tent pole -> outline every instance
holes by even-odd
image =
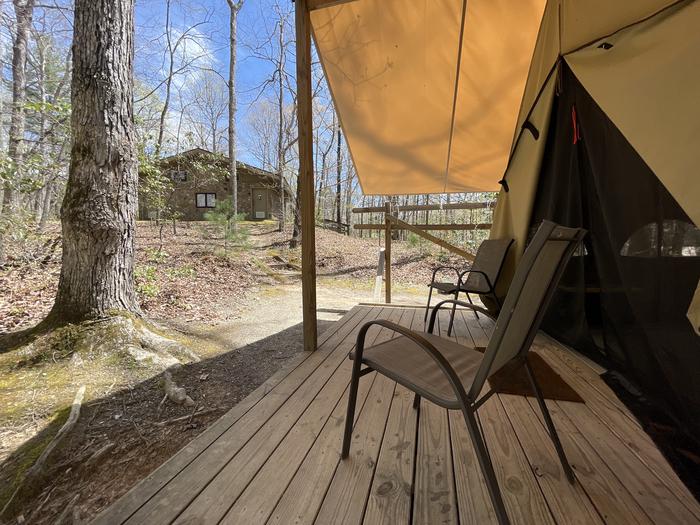
[[[317,346],[316,285],[315,228],[312,113],[311,70],[311,49],[310,18],[307,0],[295,0],[297,105],[299,165],[299,179],[301,199],[301,225],[303,324],[304,347],[305,351],[315,351]]]

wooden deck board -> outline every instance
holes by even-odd
[[[346,409],[348,380],[350,375],[349,362],[346,360],[338,371],[336,380],[332,382],[335,394],[326,398],[318,397],[314,400],[315,407],[310,407],[294,426],[232,507],[223,521],[261,523],[268,519],[276,504],[315,441],[334,427],[340,426]],[[358,393],[358,416],[373,381],[364,381],[360,386]],[[330,403],[334,403],[334,409],[329,410]],[[373,334],[379,338],[381,332]]]
[[[371,392],[353,429],[349,457],[344,460],[339,460],[335,472],[315,520],[319,523],[330,523],[345,524],[362,522],[369,491],[372,481],[396,384],[384,376],[370,374],[376,377]],[[388,319],[399,324],[403,321],[410,325],[414,312],[395,309]],[[377,342],[389,339],[396,335],[388,329],[382,329],[382,333]],[[347,379],[351,376],[348,370]]]
[[[225,414],[203,433],[184,447],[173,457],[153,472],[92,521],[97,525],[124,522],[145,503],[156,494],[178,474],[201,454],[224,433],[300,365],[310,355],[303,353],[290,360],[283,368],[272,376],[231,410]],[[360,307],[353,307],[338,323],[327,330],[319,337],[319,345],[322,345],[349,323],[353,322],[358,323],[368,312]]]
[[[169,490],[159,497],[153,499],[135,513],[129,522],[138,523],[153,523],[175,519],[225,467],[228,463],[257,433],[260,429],[265,427],[269,420],[283,408],[291,398],[292,403],[307,403],[311,401],[326,379],[344,359],[344,355],[351,347],[346,336],[354,333],[358,327],[351,322],[327,340],[327,347],[322,347],[311,355],[273,390],[264,397],[256,406],[256,410],[250,411],[230,428],[200,456],[175,477],[168,485]],[[281,414],[286,415],[286,411],[282,410]]]
[[[423,308],[356,306],[319,339],[319,351],[299,356],[97,518],[94,523],[406,523],[496,523],[493,511],[463,418],[459,412],[444,410],[422,399],[420,411],[412,409],[413,393],[378,374],[361,378],[350,459],[339,460],[350,375],[350,362],[346,356],[362,323],[383,317],[418,330],[423,330]],[[498,393],[479,410],[487,442],[512,523],[700,523],[700,507],[635,420],[597,374],[595,368],[550,338],[539,335],[534,347],[583,398],[587,404],[546,401],[578,481],[573,487],[567,482],[533,399]],[[482,315],[478,321],[471,311],[459,311],[453,337],[462,344],[485,346],[492,326]],[[370,330],[367,341],[381,341],[396,335],[384,328]],[[446,315],[440,315],[438,328],[444,337],[447,326]]]
[[[418,415],[418,436],[416,458],[413,515],[413,524],[420,525],[458,523],[458,510],[455,486],[451,439],[448,415],[448,411],[422,398]],[[449,322],[449,311],[439,311],[435,332],[445,336]]]
[[[418,411],[413,408],[413,393],[402,386],[397,385],[392,402],[374,476],[370,490],[365,519],[366,523],[392,525],[396,523],[409,523],[411,515],[413,479]],[[423,312],[415,308],[410,328],[421,330],[423,326]]]

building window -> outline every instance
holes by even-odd
[[[216,193],[196,193],[196,208],[215,208],[216,204]]]
[[[170,179],[174,182],[186,182],[188,178],[188,174],[187,171],[182,171],[172,170],[169,174]]]

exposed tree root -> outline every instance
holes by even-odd
[[[98,371],[97,389],[108,379],[113,370],[115,379],[128,386],[166,372],[164,379],[167,399],[182,406],[194,407],[195,403],[185,390],[176,384],[170,371],[183,364],[200,360],[197,355],[158,326],[133,315],[116,312],[111,317],[74,324],[58,325],[51,329],[44,325],[30,334],[30,338],[14,348],[8,373],[14,378],[39,376],[49,378],[44,388],[58,397],[68,397],[81,382],[93,386],[92,371]],[[46,436],[51,440],[35,461],[28,463],[16,462],[15,472],[4,479],[12,480],[13,488],[7,488],[0,506],[0,524],[26,511],[26,504],[45,489],[50,478],[67,464],[58,464],[59,450],[72,440],[65,439],[78,420],[85,390],[83,385],[78,391],[66,421],[54,437]],[[109,443],[71,459],[69,467],[82,475],[88,475],[116,446]],[[37,407],[47,413],[56,411],[57,407],[46,405]],[[94,391],[93,395],[102,395],[101,391]],[[138,422],[132,422],[138,431]],[[72,516],[65,516],[69,522]]]
[[[72,404],[70,413],[67,420],[36,461],[25,473],[23,478],[6,504],[0,512],[0,516],[5,516],[7,512],[11,509],[16,498],[20,494],[32,491],[37,485],[41,485],[41,481],[49,474],[49,469],[48,464],[52,455],[68,433],[72,430],[78,420],[86,388],[83,384],[79,389]]]
[[[168,369],[164,373],[164,387],[167,398],[177,404],[189,407],[194,406],[195,404],[191,397],[186,394],[186,390],[182,387],[178,387],[172,378],[172,374]]]

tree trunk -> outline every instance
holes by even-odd
[[[243,0],[236,1],[232,0],[227,0],[230,12],[230,25],[229,44],[230,50],[228,93],[229,104],[228,113],[228,145],[229,167],[229,180],[232,203],[232,227],[234,234],[237,230],[238,199],[237,195],[238,187],[236,157],[236,129],[235,116],[237,107],[237,103],[235,89],[235,77],[237,34],[237,15],[243,4]]]
[[[342,169],[341,156],[342,138],[342,134],[339,121],[338,123],[337,132],[337,145],[336,188],[335,202],[336,206],[336,220],[338,231],[341,232],[341,177]]]
[[[46,108],[46,104],[48,100],[46,85],[46,62],[47,48],[46,41],[41,35],[37,35],[36,40],[36,49],[38,63],[37,80],[40,98],[42,103],[39,118],[39,143],[38,145],[44,167],[48,165],[48,146],[46,138],[47,127]],[[38,225],[38,229],[40,232],[43,226],[41,222],[46,196],[50,194],[48,185],[50,180],[51,175],[48,170],[44,169],[44,175],[43,185],[41,189],[37,191],[37,204],[34,211],[35,215],[35,220]]]
[[[285,62],[284,35],[284,20],[280,15],[279,26],[279,56],[277,76],[278,104],[278,125],[277,160],[277,166],[280,189],[280,196],[279,200],[280,204],[280,214],[278,231],[283,232],[286,220],[285,213],[285,190],[284,167],[283,133],[284,125],[284,106],[283,77]]]
[[[43,232],[45,228],[47,222],[50,215],[51,204],[52,200],[53,186],[54,184],[52,180],[49,180],[46,184],[44,188],[43,199],[41,207],[38,225],[38,231]]]
[[[116,311],[139,312],[134,286],[134,235],[137,204],[137,172],[133,115],[133,74],[134,0],[76,0],[74,22],[71,126],[72,130],[71,158],[68,181],[61,211],[63,242],[62,265],[57,296],[49,319],[63,321],[77,321],[108,316]]]
[[[13,45],[12,70],[12,104],[8,146],[8,155],[14,166],[16,177],[19,178],[22,169],[23,159],[23,139],[25,127],[25,116],[24,107],[26,100],[26,79],[27,45],[32,22],[35,0],[13,0],[16,17],[16,33]],[[11,182],[7,180],[4,187],[2,212],[7,212],[14,206],[16,198],[14,189]]]
[[[171,34],[172,26],[170,18],[171,1],[167,0],[165,8],[165,31],[168,53],[169,62],[168,69],[168,75],[165,84],[165,98],[160,115],[157,141],[155,147],[155,157],[159,159],[164,139],[164,135],[166,124],[166,120],[169,109],[172,87],[172,82],[174,74],[174,60],[175,60]]]
[[[347,235],[350,236],[351,234],[353,220],[352,213],[353,179],[354,181],[354,167],[351,162],[349,164],[348,175],[346,183],[346,187],[345,212],[347,228]]]
[[[290,249],[294,249],[297,247],[301,237],[301,210],[300,206],[301,200],[301,182],[300,177],[297,177],[296,201],[294,209],[295,209],[292,236],[289,242]]]

